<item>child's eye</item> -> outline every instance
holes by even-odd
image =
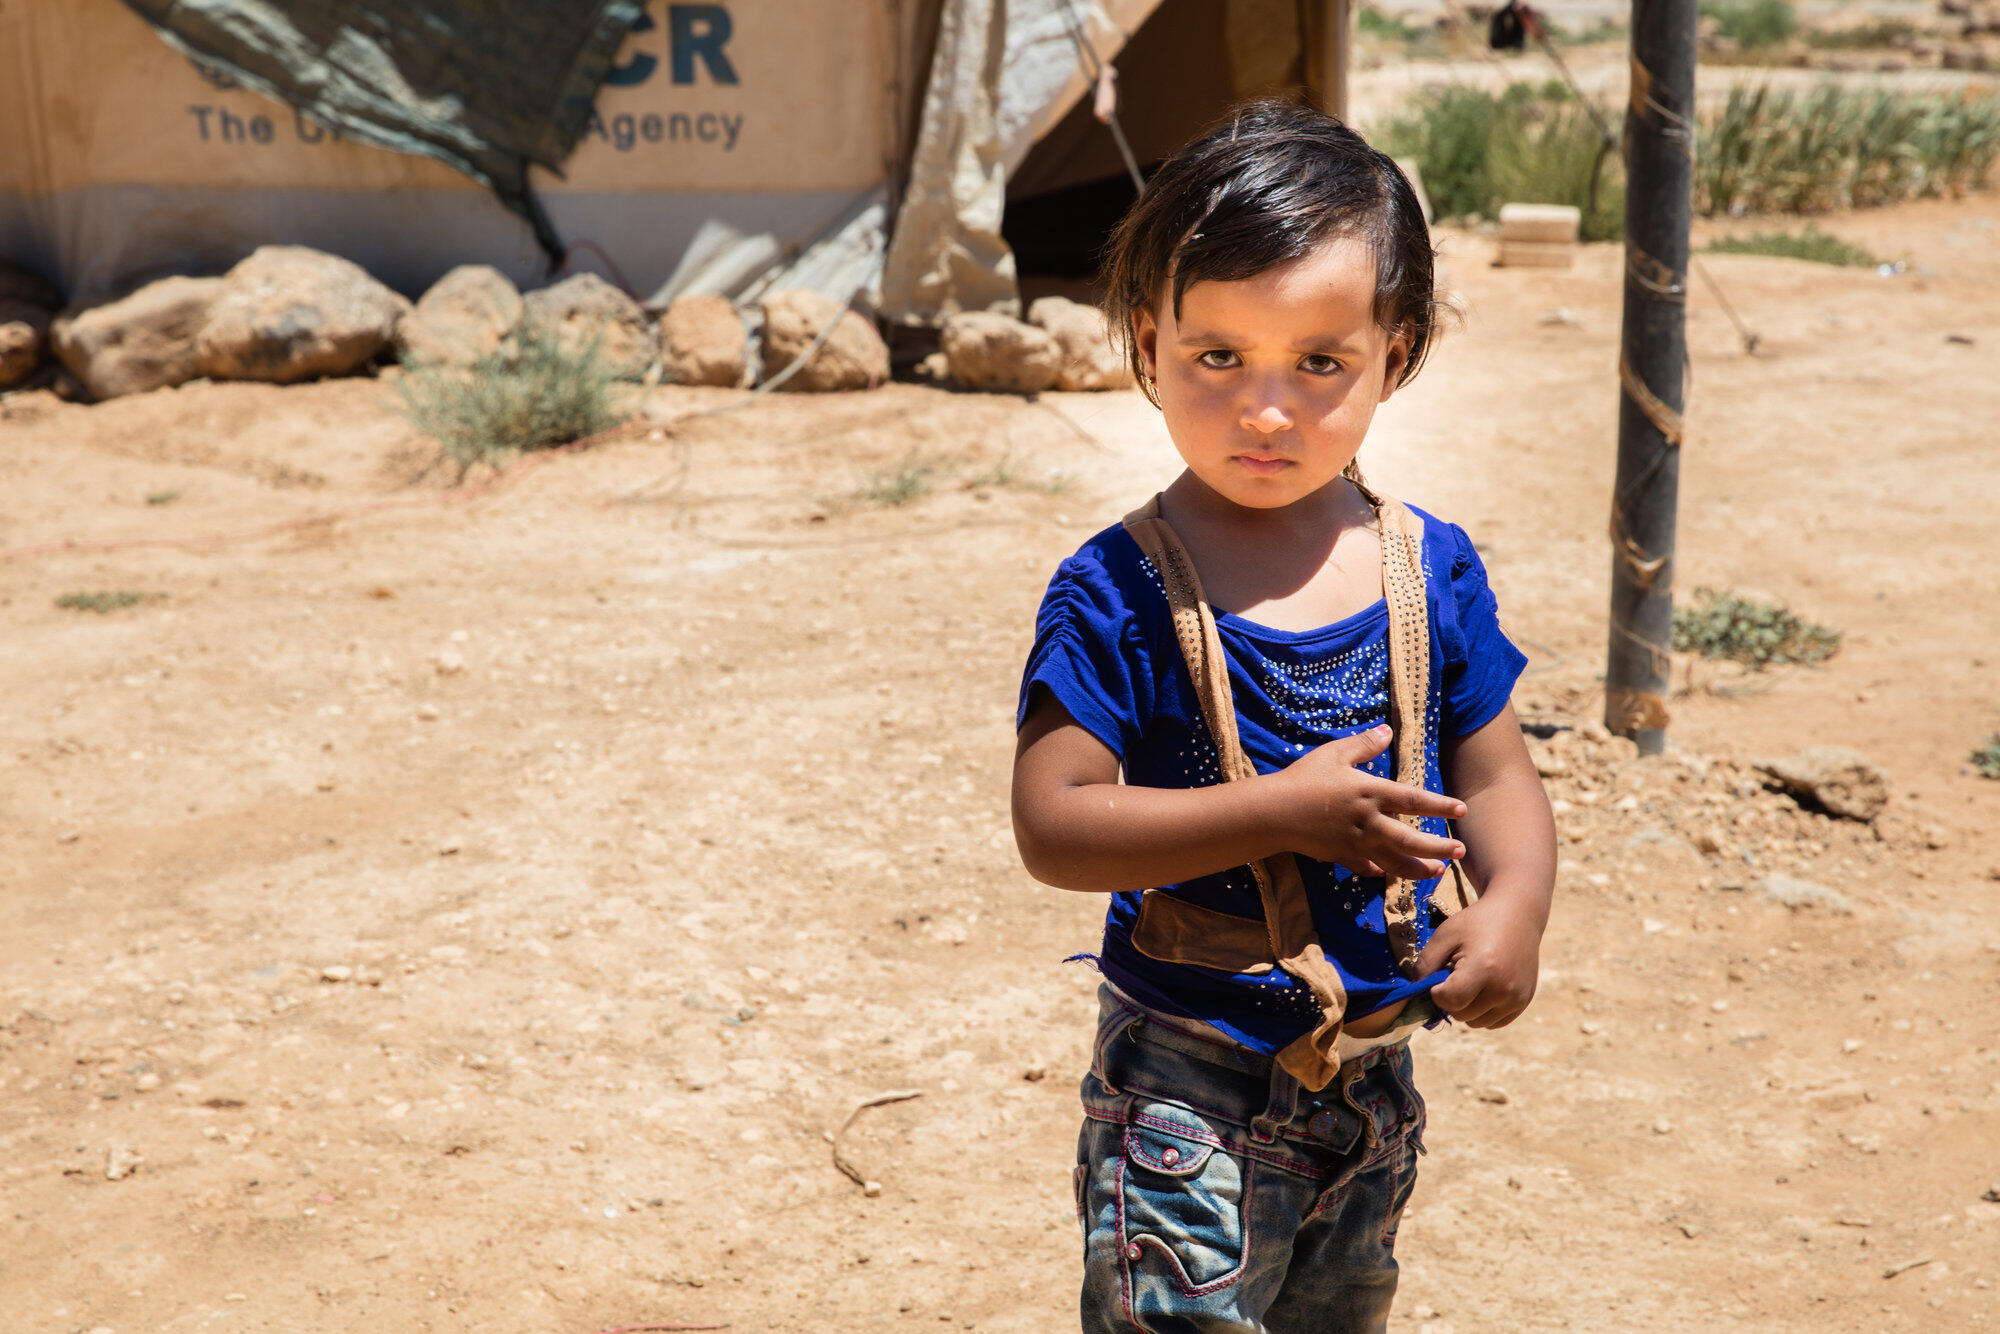
[[[1312,354],[1302,359],[1301,366],[1310,373],[1318,375],[1332,374],[1341,370],[1340,363],[1334,358],[1325,354]]]
[[[1200,354],[1197,360],[1200,364],[1215,369],[1226,369],[1236,365],[1236,354],[1227,350],[1213,349]]]

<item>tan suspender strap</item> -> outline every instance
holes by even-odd
[[[1324,1089],[1339,1068],[1335,1049],[1343,1021],[1347,993],[1320,945],[1295,856],[1284,852],[1249,864],[1258,887],[1271,958],[1311,991],[1322,1016],[1316,1027],[1277,1054],[1278,1063],[1310,1090]],[[1160,515],[1157,496],[1125,519],[1125,527],[1160,575],[1172,613],[1176,635],[1216,748],[1224,782],[1252,778],[1257,774],[1241,745],[1226,664],[1212,614],[1187,551]],[[1160,920],[1169,902],[1185,909],[1196,905],[1148,893],[1141,912]],[[1156,931],[1143,945],[1135,928],[1134,945],[1149,952],[1173,944],[1166,931]],[[1208,964],[1242,971],[1258,959]],[[1197,923],[1184,916],[1184,924],[1192,929]]]
[[[1356,480],[1356,488],[1377,510],[1381,538],[1384,599],[1389,613],[1389,707],[1395,738],[1394,774],[1397,781],[1420,788],[1426,787],[1426,756],[1434,739],[1429,735],[1427,706],[1430,686],[1430,624],[1421,546],[1423,525],[1400,500],[1377,494]],[[1415,887],[1412,882],[1391,878],[1385,894],[1385,920],[1398,964],[1413,975],[1417,956]],[[1451,892],[1440,885],[1432,900],[1447,917],[1469,903],[1473,897],[1458,863],[1450,863]],[[1414,828],[1421,828],[1421,817],[1405,816],[1404,820]]]

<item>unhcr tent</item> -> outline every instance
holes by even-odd
[[[931,323],[958,309],[1005,308],[1017,298],[1015,255],[1002,234],[1003,219],[1027,218],[1040,238],[1095,226],[1130,200],[1131,181],[1108,129],[1091,115],[1098,63],[1116,62],[1120,121],[1139,163],[1156,161],[1235,98],[1293,89],[1338,107],[1349,27],[1346,0],[742,0],[699,3],[586,3],[556,81],[501,89],[526,107],[567,87],[595,87],[595,101],[572,107],[575,147],[556,169],[527,165],[524,181],[567,268],[596,270],[655,305],[693,291],[748,297],[778,286],[810,286],[904,324]],[[551,261],[522,202],[467,162],[486,144],[377,146],[253,90],[259,78],[235,79],[190,62],[184,29],[171,47],[149,24],[192,10],[213,27],[254,9],[262,42],[284,58],[315,39],[340,47],[351,34],[283,26],[304,11],[338,11],[338,0],[205,0],[201,5],[109,0],[9,0],[0,14],[0,257],[46,273],[79,303],[108,298],[165,273],[219,273],[261,243],[305,244],[347,257],[411,295],[459,263],[489,263],[526,287],[546,279]],[[475,63],[363,43],[344,63],[385,94],[449,120],[479,99]],[[560,7],[493,1],[483,7],[493,24],[522,23]],[[411,32],[441,1],[406,0]]]

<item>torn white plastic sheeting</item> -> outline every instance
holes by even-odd
[[[698,226],[678,261],[651,299],[660,308],[679,295],[718,293],[751,302],[767,291],[796,287],[809,288],[840,300],[858,292],[857,305],[866,309],[871,301],[885,243],[887,219],[886,189],[878,189],[845,203],[833,219],[801,246],[788,244],[770,230],[744,229],[717,215]]]
[[[1092,85],[1078,55],[1072,24],[1079,24],[1101,60],[1110,62],[1160,0],[945,0],[919,127],[886,260],[878,307],[884,317],[909,324],[936,323],[957,311],[992,309],[1020,313],[1013,257],[1000,233],[1007,179],[1035,143]]]

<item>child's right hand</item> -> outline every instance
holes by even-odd
[[[1466,850],[1458,840],[1428,835],[1397,818],[1404,814],[1449,818],[1464,816],[1465,806],[1456,799],[1359,771],[1358,766],[1381,754],[1391,741],[1392,731],[1386,725],[1318,747],[1266,780],[1279,796],[1281,824],[1288,850],[1323,861],[1337,863],[1360,875],[1425,879],[1444,874],[1447,860],[1461,858]]]

